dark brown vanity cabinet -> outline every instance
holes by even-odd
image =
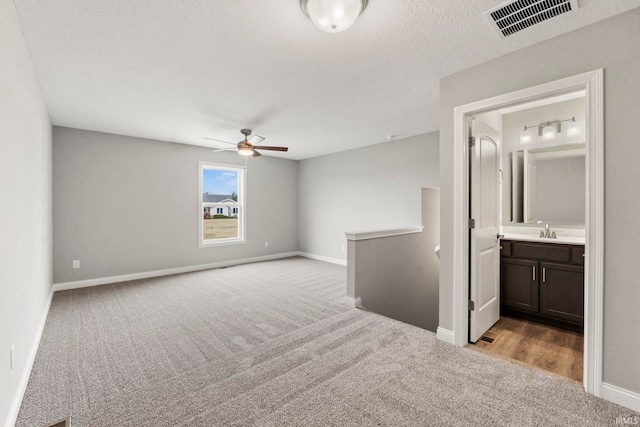
[[[584,295],[584,268],[581,266],[565,265],[552,263],[540,263],[541,272],[540,295],[540,314],[553,318],[583,325]]]
[[[584,246],[518,241],[501,241],[501,310],[508,314],[574,329],[583,325],[584,296]]]

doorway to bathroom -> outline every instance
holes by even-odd
[[[476,224],[470,229],[470,290],[471,300],[478,303],[470,313],[470,348],[509,358],[582,382],[583,363],[585,187],[585,91],[578,91],[475,115],[470,126],[474,140],[470,148],[470,213]]]
[[[486,335],[504,312],[522,322],[579,333],[563,327],[579,325],[581,316],[584,324],[583,355],[583,385],[589,393],[599,395],[601,386],[602,356],[603,158],[602,69],[458,107],[455,111],[455,141],[454,198],[460,202],[454,211],[456,230],[453,243],[454,267],[454,314],[453,343],[460,346],[479,341],[488,342],[492,337]],[[544,193],[545,182],[533,178],[553,178],[553,164],[564,158],[573,158],[575,166],[582,150],[584,227],[570,224],[567,215],[558,222],[543,212],[550,202],[537,199],[535,195]],[[504,117],[530,110],[564,102],[583,103],[582,142],[570,139],[577,134],[566,135],[569,124],[581,121],[577,117],[556,117],[519,123],[517,131],[506,130]],[[518,154],[504,156],[502,149],[512,143],[527,143],[528,136],[535,144],[517,151],[523,151],[521,162]],[[505,177],[508,165],[510,174],[522,177],[523,190],[521,195],[514,193],[510,175]],[[498,131],[495,137],[486,132],[473,135],[475,123],[481,122]],[[481,182],[479,189],[481,213],[472,212],[474,192],[471,187]],[[485,227],[489,230],[498,228],[492,242],[482,242],[490,237],[482,234]],[[506,288],[500,277],[501,273],[520,286]],[[510,322],[502,321],[495,326],[508,332]],[[489,116],[491,112],[503,117],[503,124]],[[515,329],[526,330],[527,323],[516,323]],[[565,196],[553,196],[562,198],[562,208],[569,204]],[[581,290],[582,300],[576,299],[575,288]],[[492,162],[501,166],[495,170],[489,166]],[[490,211],[496,205],[496,215],[492,217]],[[528,187],[524,187],[527,178],[533,183]],[[514,202],[521,199],[522,206],[516,207]],[[508,137],[507,132],[513,132],[518,137]],[[566,340],[564,336],[556,336],[554,340]],[[574,342],[573,347],[580,347],[579,339]],[[495,336],[489,346],[498,342]],[[551,241],[554,230],[557,240]],[[510,189],[501,192],[500,186]],[[506,298],[499,297],[502,290]],[[494,194],[494,198],[483,196]]]

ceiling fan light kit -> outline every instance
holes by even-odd
[[[313,22],[317,27],[326,32],[333,33],[341,32],[352,26],[358,17],[364,10],[368,4],[368,0],[300,0],[300,4],[303,11]]]
[[[254,150],[253,147],[247,145],[243,145],[238,147],[238,152],[240,155],[249,156],[253,155],[254,154]]]

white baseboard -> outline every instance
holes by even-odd
[[[347,265],[347,261],[345,260],[338,259],[314,254],[303,252],[298,252],[297,255],[311,259],[322,261],[326,262],[345,266]]]
[[[28,353],[26,363],[20,377],[17,390],[11,403],[4,427],[13,427],[17,419],[22,402],[28,383],[39,345],[44,329],[51,304],[53,295],[53,290],[51,290],[43,311],[41,315],[37,330]]]
[[[206,264],[151,271],[99,278],[69,282],[58,283],[53,285],[53,292],[58,291],[81,288],[141,279],[164,276],[183,273],[199,271],[236,265],[287,258],[300,255],[298,252],[283,253],[242,259],[232,260]]]
[[[438,327],[437,330],[437,339],[448,343],[454,345],[454,336],[453,331],[448,330],[440,327]]]
[[[350,307],[357,308],[361,307],[362,306],[360,297],[356,298],[348,297],[350,296],[345,296],[344,299],[344,303]]]
[[[640,393],[633,392],[614,385],[602,382],[601,397],[606,400],[640,413]]]

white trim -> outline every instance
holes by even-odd
[[[567,148],[565,146],[555,151],[551,151],[545,148],[545,149],[526,150],[537,159],[549,159],[571,157],[586,156],[586,150],[584,147],[576,148]]]
[[[451,344],[454,344],[454,336],[453,331],[449,330],[439,327],[437,327],[436,335],[438,340]]]
[[[452,330],[453,336],[452,343],[457,346],[465,346],[468,342],[468,312],[467,308],[469,275],[467,258],[469,245],[468,236],[468,227],[469,209],[467,201],[468,189],[469,152],[468,144],[463,141],[468,140],[468,134],[466,116],[467,106],[454,108],[454,141],[453,154],[454,158],[453,173],[453,192],[454,206],[452,218],[454,227],[452,244],[453,248],[453,326]],[[465,299],[465,304],[460,304],[461,299]],[[441,251],[443,245],[441,240]]]
[[[303,252],[297,252],[297,255],[307,258],[326,262],[345,266],[347,265],[347,261],[345,260],[338,259],[314,254]]]
[[[588,179],[586,183],[586,229],[585,278],[586,290],[585,294],[584,387],[587,392],[600,397],[602,383],[603,317],[604,212],[604,120],[603,69],[593,71],[468,104],[454,108],[453,187],[453,234],[452,249],[453,259],[453,343],[458,346],[465,346],[468,340],[468,230],[467,226],[468,210],[468,179],[467,129],[465,125],[465,118],[483,112],[581,90],[585,90],[586,110],[586,172]]]
[[[586,125],[586,202],[585,223],[586,227],[585,274],[586,290],[585,294],[584,359],[584,385],[587,392],[601,397],[603,361],[604,289],[604,208],[605,204],[604,185],[604,89],[603,69],[600,69],[583,76],[585,80],[587,108]]]
[[[350,296],[345,296],[344,299],[344,303],[350,307],[357,308],[361,307],[362,306],[360,297],[356,298],[348,297]]]
[[[396,236],[415,233],[419,233],[423,231],[424,226],[410,226],[412,227],[407,227],[395,229],[379,230],[362,231],[354,232],[345,232],[346,239],[353,241],[363,240],[379,238]]]
[[[49,294],[47,302],[41,315],[37,330],[28,353],[26,363],[20,377],[17,390],[11,403],[6,420],[5,425],[7,427],[13,427],[17,419],[22,402],[28,383],[37,352],[44,329],[51,304],[53,296],[53,288]]]
[[[602,390],[601,397],[604,399],[640,413],[640,393],[633,392],[611,384],[602,382]]]
[[[285,258],[297,256],[299,252],[289,252],[249,258],[222,261],[213,263],[167,269],[136,273],[114,276],[53,284],[53,292],[88,287],[134,280],[198,271],[244,264]]]

